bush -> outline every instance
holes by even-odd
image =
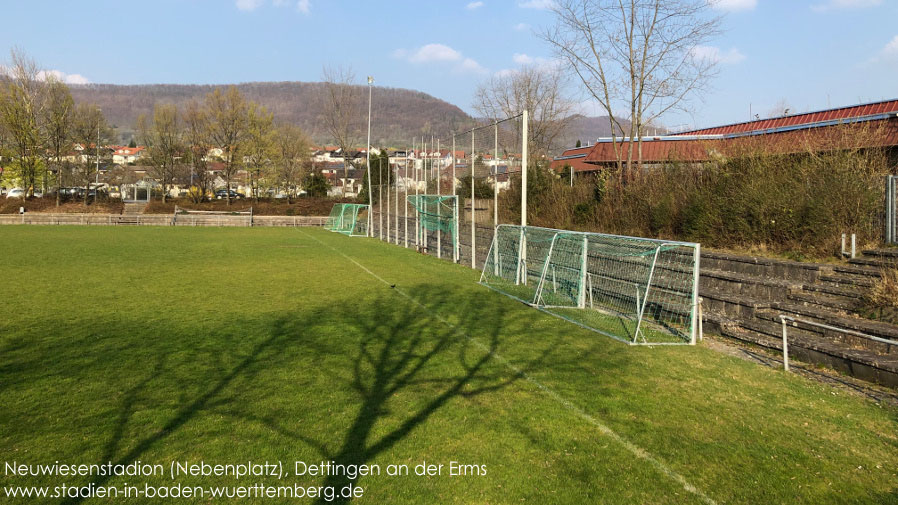
[[[831,256],[839,251],[841,233],[856,233],[861,244],[877,242],[881,234],[875,219],[882,211],[883,176],[889,172],[889,162],[885,152],[878,149],[843,149],[820,153],[768,154],[762,145],[747,144],[738,152],[732,152],[712,163],[699,165],[670,162],[661,167],[646,168],[623,182],[610,169],[601,176],[576,178],[574,189],[558,178],[536,172],[528,196],[528,219],[533,225],[700,242],[708,246],[816,257]],[[514,222],[520,211],[520,182],[502,195],[501,209],[507,213],[505,222]]]

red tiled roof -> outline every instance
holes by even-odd
[[[844,107],[813,112],[790,115],[786,116],[732,124],[684,132],[676,135],[706,135],[739,133],[770,129],[843,119],[847,119],[880,114],[898,112],[898,99]]]

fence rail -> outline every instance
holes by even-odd
[[[0,215],[0,225],[93,225],[116,226],[120,225],[145,226],[173,226],[172,215],[162,214],[123,215],[119,214],[87,214],[61,213],[55,214],[27,213],[23,215]],[[283,227],[307,227],[324,226],[327,216],[253,216],[251,221],[247,216],[233,215],[181,215],[173,224],[177,226],[236,227],[242,226]]]

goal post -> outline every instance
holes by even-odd
[[[367,236],[369,217],[369,205],[365,204],[339,203],[334,205],[325,223],[325,229],[330,231],[344,234],[350,236]]]
[[[424,237],[425,248],[428,242],[426,238],[428,234],[434,234],[436,239],[434,242],[437,246],[436,257],[442,257],[446,246],[450,248],[445,254],[455,262],[459,261],[459,232],[458,223],[459,219],[458,204],[458,197],[454,195],[443,195],[421,194],[419,195],[409,195],[406,200],[416,210],[420,236]]]
[[[499,225],[496,230],[481,276],[481,284],[534,307],[583,327],[633,345],[694,344],[697,340],[699,244],[514,225]]]

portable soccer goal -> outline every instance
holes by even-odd
[[[417,231],[419,239],[417,243],[426,251],[430,248],[435,248],[438,257],[445,255],[457,263],[459,255],[458,228],[458,197],[453,195],[443,195],[423,194],[421,195],[408,195],[407,200],[417,212],[419,225]]]
[[[351,236],[367,236],[368,226],[368,218],[369,206],[365,204],[339,203],[334,205],[330,214],[325,223],[325,229]]]
[[[212,226],[216,225],[221,226],[253,226],[253,211],[252,207],[247,209],[220,211],[209,211],[186,209],[176,206],[170,223],[174,226]]]
[[[531,227],[500,225],[496,230],[481,276],[481,284],[534,307],[583,327],[630,344],[695,344],[700,329],[698,291],[700,244]]]

